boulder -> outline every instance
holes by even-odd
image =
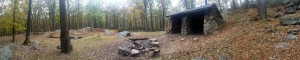
[[[104,34],[105,35],[111,35],[111,31],[107,29],[105,29]]]
[[[290,44],[289,44],[285,42],[279,42],[281,43],[277,43],[275,46],[275,48],[282,48],[287,49],[285,48],[290,48]]]
[[[299,23],[300,21],[299,22],[298,18],[293,18],[286,16],[285,17],[281,17],[280,20],[280,24],[285,26],[288,25],[294,25]]]
[[[288,14],[292,14],[296,12],[297,11],[296,8],[292,7],[289,7],[285,9],[285,13]]]
[[[300,10],[300,3],[297,8],[297,10]]]
[[[9,59],[12,55],[12,51],[11,51],[9,46],[6,46],[0,49],[0,60],[9,60]]]
[[[299,5],[300,1],[300,0],[293,0],[293,2],[295,5]]]
[[[131,33],[127,31],[125,31],[117,33],[118,36],[125,37],[131,36]]]
[[[283,4],[289,4],[290,2],[290,0],[283,0],[282,3]]]
[[[34,50],[38,49],[39,43],[37,41],[33,41],[32,43],[31,41],[32,47],[33,51]]]

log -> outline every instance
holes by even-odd
[[[150,38],[128,38],[127,40],[133,41],[144,40],[148,40]]]

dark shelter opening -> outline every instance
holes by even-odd
[[[170,20],[168,21],[170,22],[169,26],[167,30],[167,33],[174,34],[205,34],[205,35],[214,31],[219,28],[223,21],[223,19],[215,4],[209,4],[211,5],[206,5],[198,8],[192,9],[185,11],[181,12],[171,15],[168,16]]]

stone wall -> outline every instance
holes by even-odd
[[[187,16],[182,19],[182,23],[181,27],[182,29],[181,30],[181,34],[186,34],[184,35],[189,34],[191,33],[191,25],[190,27],[191,23],[191,19]]]
[[[211,11],[213,12],[207,13],[207,15],[205,15],[204,20],[204,31],[203,29],[204,35],[207,35],[214,32],[215,31],[219,29],[219,28],[223,23],[224,22],[223,19],[216,14],[215,11]]]

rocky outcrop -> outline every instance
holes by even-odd
[[[285,14],[292,14],[296,12],[296,11],[300,9],[300,0],[283,0],[282,3],[285,10]]]
[[[286,16],[278,18],[280,19],[280,24],[285,26],[288,25],[296,25],[300,23],[300,18],[291,17],[289,16]]]

